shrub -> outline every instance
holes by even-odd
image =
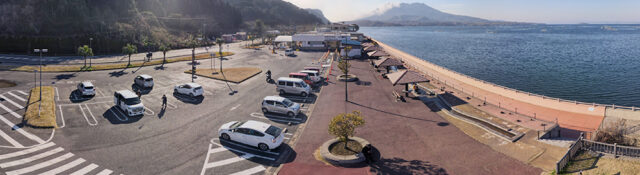
[[[336,116],[330,121],[329,128],[329,133],[334,136],[339,137],[342,142],[345,142],[349,139],[347,138],[354,135],[355,129],[356,128],[360,126],[364,125],[365,122],[360,112],[358,111],[354,111],[351,113],[342,113]]]
[[[601,142],[609,143],[611,144],[616,143],[619,145],[633,146],[636,144],[637,140],[632,138],[628,138],[627,135],[627,131],[626,120],[624,119],[619,119],[606,127],[599,130],[595,136],[595,140]]]

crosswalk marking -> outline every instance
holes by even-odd
[[[57,174],[61,173],[78,165],[84,162],[85,162],[85,160],[81,158],[79,158],[71,162],[64,165],[48,171],[40,174],[41,175],[48,175]]]
[[[32,172],[37,170],[54,164],[65,160],[71,157],[73,157],[73,154],[72,153],[68,153],[64,155],[44,162],[42,162],[28,167],[13,171],[7,172],[7,175],[18,175]]]
[[[41,145],[35,147],[20,151],[7,154],[1,155],[0,156],[0,160],[5,159],[6,159],[23,155],[38,151],[42,149],[44,149],[52,146],[55,145],[53,142],[49,142],[49,143]]]
[[[31,162],[57,153],[63,151],[63,148],[59,147],[58,148],[42,153],[29,157],[22,159],[4,163],[0,164],[0,167],[5,168],[23,164]]]
[[[6,124],[13,127],[12,128],[12,129],[23,135],[28,138],[37,142],[40,144],[46,143],[45,142],[45,141],[38,137],[32,134],[27,132],[11,122],[12,121],[7,120],[4,116],[0,115],[0,120],[4,122]]]
[[[21,109],[25,108],[24,107],[16,103],[2,95],[0,95],[0,98],[2,98],[6,101],[17,107]]]
[[[14,97],[19,100],[24,101],[25,101],[27,100],[19,96],[14,94],[10,91],[11,92],[7,92],[8,94]],[[21,91],[16,91],[22,93],[23,95],[27,95],[27,94]]]
[[[14,91],[22,94],[26,96],[28,95],[28,94],[22,91],[18,90]],[[10,94],[12,93],[10,92],[9,92]]]
[[[205,168],[209,168],[221,166],[229,164],[240,161],[254,157],[254,155],[252,154],[245,154],[239,157],[236,157],[223,160],[209,163],[205,165]]]
[[[106,169],[102,171],[97,174],[98,175],[108,175],[112,173],[114,171],[108,170],[110,169]]]
[[[0,108],[1,108],[8,112],[13,116],[17,118],[22,118],[22,116],[16,113],[12,110],[2,104],[0,104]]]
[[[98,165],[92,163],[92,164],[89,165],[69,175],[84,175],[88,173],[94,169],[98,167]]]
[[[242,171],[231,174],[229,175],[248,175],[253,174],[266,170],[263,166],[257,166],[250,169],[247,169]]]
[[[25,147],[18,142],[5,133],[1,130],[0,131],[0,137],[4,138],[6,140],[14,146],[15,147],[22,148]]]

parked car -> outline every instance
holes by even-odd
[[[285,55],[288,56],[295,56],[295,53],[293,49],[286,49],[285,51]]]
[[[77,85],[77,89],[80,94],[80,95],[85,96],[95,96],[95,89],[94,85],[90,82],[88,81],[84,81],[86,82],[82,82]]]
[[[116,91],[114,94],[114,103],[116,107],[121,109],[128,116],[132,116],[143,115],[144,111],[145,111],[144,106],[139,97],[133,92],[129,90],[119,90],[121,91]]]
[[[154,85],[153,79],[150,75],[142,74],[143,75],[138,75],[134,80],[134,84],[138,86],[138,87],[145,88],[152,88]]]
[[[303,70],[298,73],[303,73],[308,75],[309,79],[314,83],[318,83],[318,82],[322,81],[322,77],[320,75],[318,71],[312,70]]]
[[[321,72],[321,69],[318,67],[309,66],[307,67],[302,68],[305,70],[311,70],[319,72]]]
[[[309,95],[310,93],[310,86],[308,85],[301,79],[296,78],[280,77],[277,81],[276,86],[276,90],[281,94],[298,94],[305,97]]]
[[[312,85],[314,83],[306,73],[299,73],[293,72],[295,73],[290,73],[289,76],[291,78],[296,78],[301,79],[306,83],[310,85]]]
[[[286,98],[277,96],[268,96],[263,99],[262,106],[262,112],[265,113],[273,112],[274,113],[286,114],[288,116],[293,118],[299,114],[301,105],[290,100]]]
[[[234,121],[226,123],[221,126],[218,131],[219,137],[225,140],[230,140],[253,146],[263,151],[267,151],[279,147],[282,143],[284,138],[283,133],[287,131],[269,124],[257,121],[249,120],[241,122],[237,121]]]
[[[176,85],[174,88],[174,93],[182,94],[192,96],[190,97],[202,96],[204,91],[201,85],[200,85],[196,83],[184,83],[186,84]]]

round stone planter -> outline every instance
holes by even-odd
[[[365,161],[365,157],[364,156],[361,152],[357,154],[353,155],[337,155],[333,154],[329,151],[329,147],[335,143],[339,142],[339,138],[335,138],[325,142],[320,148],[320,153],[325,160],[330,163],[336,165],[346,165],[359,163]],[[350,137],[349,139],[356,141],[363,146],[364,146],[370,143],[369,142],[361,138],[357,137]]]
[[[357,81],[358,79],[358,77],[356,75],[352,74],[347,74],[346,76],[343,74],[339,75],[338,74],[337,78],[339,81],[343,81],[350,82]]]

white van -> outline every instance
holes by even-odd
[[[303,73],[308,75],[310,79],[311,80],[315,83],[321,82],[322,78],[318,72],[319,71],[311,70],[303,70],[298,73]]]
[[[276,82],[276,86],[277,86],[276,90],[281,94],[298,94],[305,97],[310,94],[310,86],[308,85],[301,79],[296,78],[280,77]]]
[[[154,85],[153,78],[149,75],[144,74],[137,76],[134,80],[134,84],[138,86],[138,87],[145,88],[152,88]]]
[[[123,111],[128,116],[132,116],[143,115],[145,109],[139,97],[133,92],[129,90],[119,90],[121,91],[116,91],[114,94],[114,104]]]
[[[291,49],[286,49],[285,51],[285,55],[288,56],[294,56],[295,54],[295,52]]]

